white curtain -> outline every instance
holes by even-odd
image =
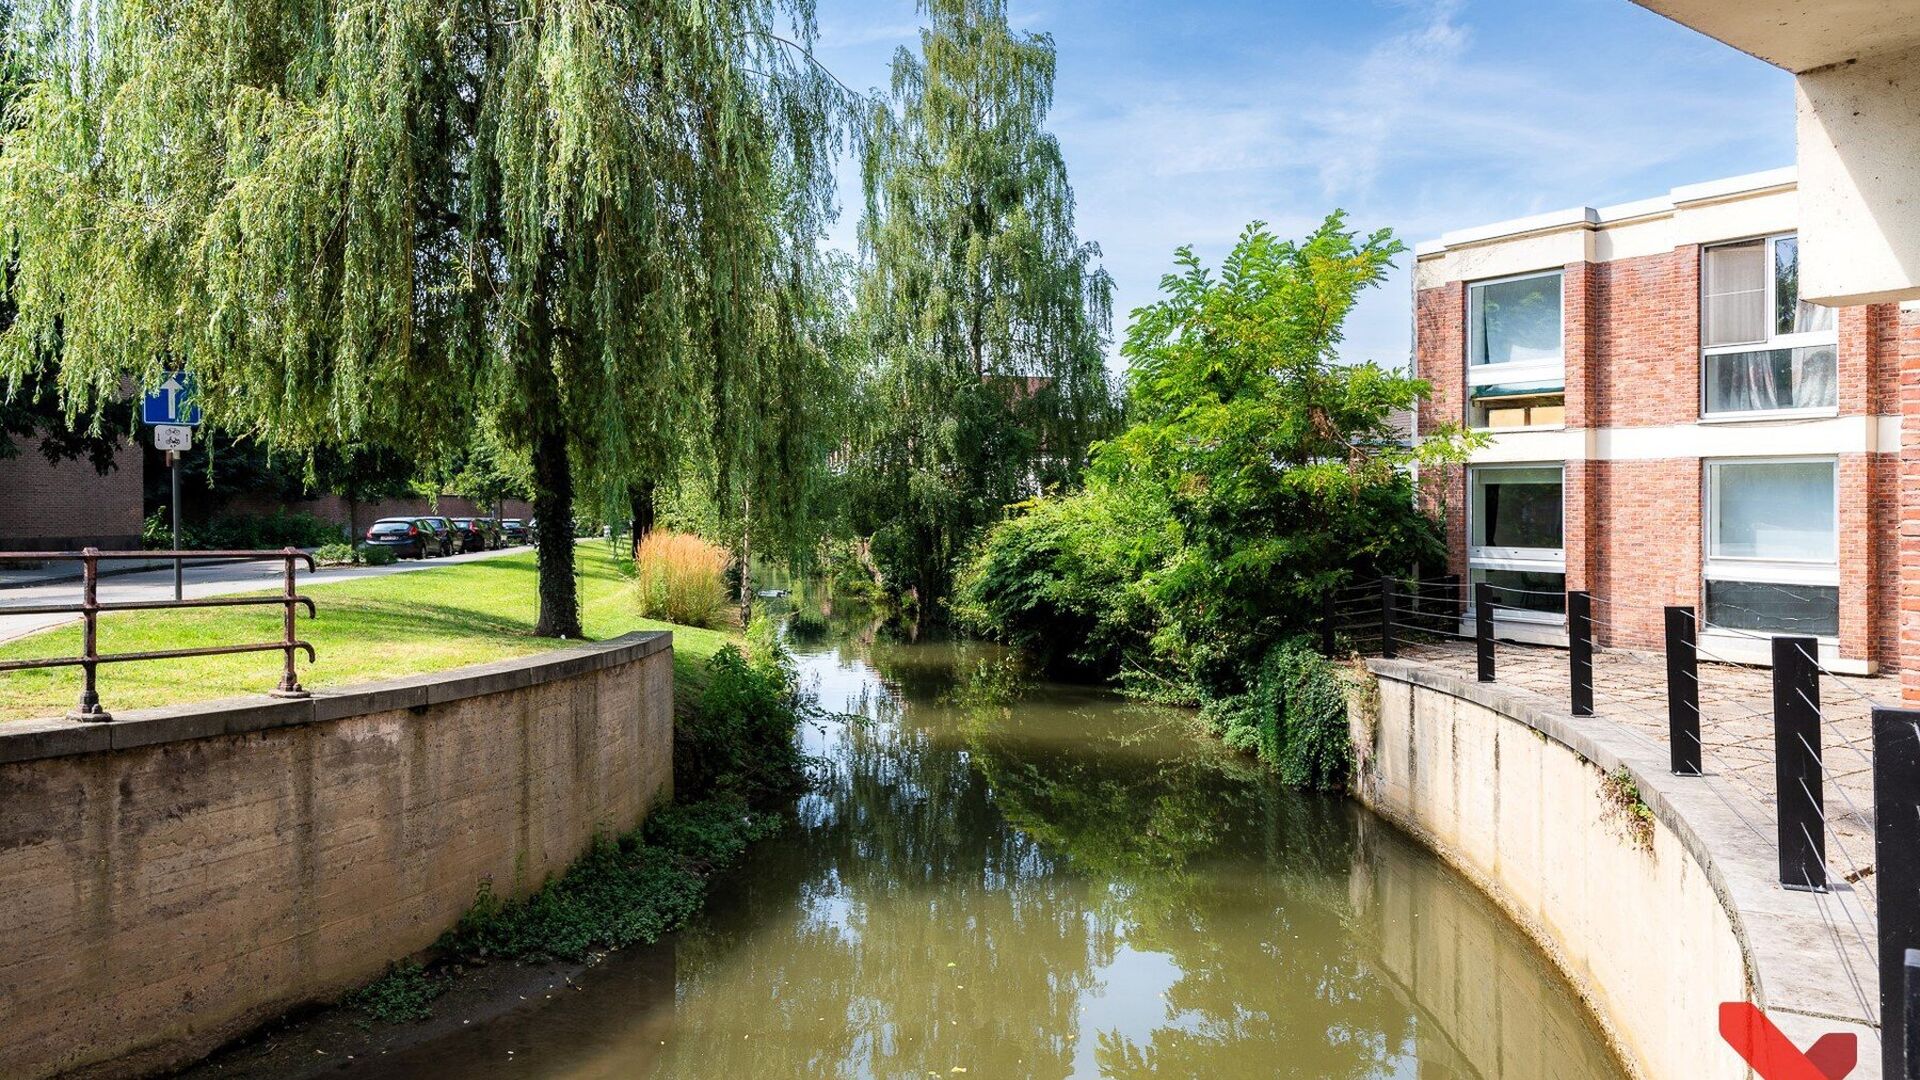
[[[1707,347],[1762,341],[1767,337],[1766,290],[1767,286],[1766,245],[1764,241],[1707,248],[1704,254],[1703,279],[1703,342]]]
[[[1830,462],[1715,464],[1712,557],[1813,561],[1832,561],[1836,558],[1834,465]]]

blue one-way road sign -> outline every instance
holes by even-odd
[[[143,399],[142,420],[147,425],[166,425],[197,426],[202,423],[202,411],[195,401],[196,387],[194,377],[188,372],[168,371],[159,386],[146,392]]]

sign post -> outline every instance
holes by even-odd
[[[166,371],[159,386],[146,392],[143,398],[142,420],[153,428],[154,447],[165,452],[171,475],[172,545],[176,552],[181,549],[180,453],[191,448],[192,429],[202,423],[202,412],[196,400],[196,382],[191,372]],[[181,601],[183,590],[182,560],[176,556],[173,561],[174,600]]]

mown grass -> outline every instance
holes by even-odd
[[[301,577],[300,590],[316,600],[318,618],[300,617],[298,635],[315,645],[316,663],[300,658],[300,676],[307,689],[321,690],[526,655],[569,643],[532,635],[536,612],[535,555],[531,549],[502,558],[329,584],[324,573]],[[104,665],[99,676],[100,694],[108,710],[120,711],[267,692],[276,684],[281,660],[277,652]],[[601,543],[583,540],[576,554],[586,638],[601,641],[638,629],[674,630],[676,679],[689,694],[703,685],[707,659],[739,634],[670,624],[636,614],[630,567]],[[278,607],[111,613],[99,622],[102,652],[145,651],[279,639],[281,631]],[[0,720],[61,716],[74,705],[80,685],[77,669],[34,669],[0,676]],[[78,655],[81,629],[73,624],[0,645],[0,659]]]

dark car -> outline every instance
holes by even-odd
[[[462,553],[491,550],[500,546],[499,536],[492,520],[485,518],[463,518],[452,518],[459,549]]]
[[[414,518],[385,518],[374,522],[365,535],[364,542],[369,547],[383,547],[392,550],[397,558],[425,559],[431,551],[438,551],[439,540],[432,530]]]
[[[529,539],[529,530],[527,524],[519,518],[508,518],[501,521],[501,527],[506,543],[514,545],[526,543]]]
[[[449,517],[429,516],[417,519],[423,528],[431,529],[437,539],[438,547],[430,553],[441,556],[450,556],[456,551],[458,542],[454,525]]]

